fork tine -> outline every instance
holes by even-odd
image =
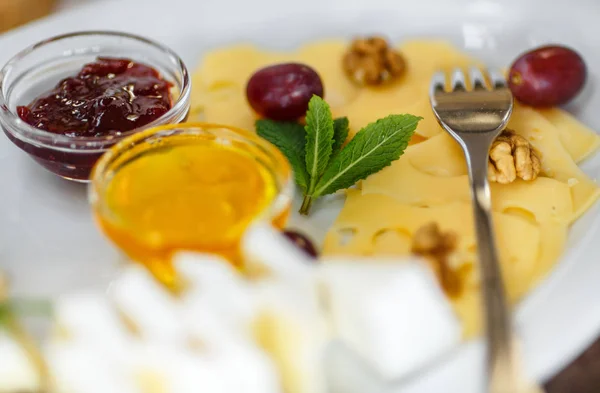
[[[492,88],[503,88],[507,87],[507,83],[506,80],[501,72],[497,70],[493,69],[492,69],[488,71],[492,85]]]
[[[431,82],[430,89],[430,95],[432,96],[436,93],[445,92],[446,77],[444,72],[441,71],[434,74]]]
[[[451,82],[452,90],[466,90],[466,87],[465,76],[462,70],[458,68],[452,72]]]
[[[485,79],[482,73],[479,68],[475,67],[470,67],[469,70],[469,77],[473,90],[482,90],[486,89],[486,84]]]

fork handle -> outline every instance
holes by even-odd
[[[482,144],[481,135],[471,141],[464,137],[463,149],[466,155],[469,174],[471,178],[471,190],[473,205],[478,254],[481,271],[481,284],[488,349],[487,355],[488,367],[488,392],[493,393],[516,393],[518,388],[515,360],[515,353],[511,322],[497,249],[495,241],[493,224],[491,212],[491,200],[489,183],[487,177],[489,150],[493,138],[489,140],[487,146]]]

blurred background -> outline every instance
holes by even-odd
[[[42,17],[62,9],[75,7],[93,2],[103,0],[0,0],[0,33],[19,26],[23,24]]]

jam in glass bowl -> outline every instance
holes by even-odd
[[[119,141],[144,129],[161,125],[179,123],[185,120],[190,106],[190,82],[187,70],[182,60],[170,49],[145,38],[126,33],[91,31],[67,34],[45,40],[24,50],[11,59],[0,71],[0,126],[9,139],[42,166],[63,178],[84,182],[88,181],[91,169],[102,154]]]

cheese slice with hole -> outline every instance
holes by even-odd
[[[459,249],[473,253],[475,242],[473,228],[471,207],[470,203],[451,203],[427,208],[412,206],[398,202],[389,196],[378,194],[362,194],[357,190],[348,190],[346,203],[324,242],[324,255],[375,255],[376,238],[387,230],[394,230],[412,238],[416,230],[425,224],[433,221],[438,223],[443,230],[451,230],[459,234]],[[532,260],[537,259],[539,236],[537,225],[519,217],[502,213],[495,213],[497,234],[505,256],[509,260]],[[524,239],[535,247],[524,247]]]
[[[362,194],[357,190],[349,190],[346,203],[339,216],[325,239],[324,255],[358,255],[371,256],[406,255],[410,253],[410,241],[416,230],[426,223],[437,222],[443,231],[454,231],[458,236],[459,241],[457,249],[465,262],[473,264],[473,274],[467,278],[467,290],[454,302],[463,322],[465,335],[471,336],[479,333],[481,328],[479,304],[470,299],[479,289],[476,260],[476,243],[472,217],[472,209],[470,203],[451,203],[427,208],[412,206],[398,202],[389,196],[378,194]],[[515,215],[497,212],[493,215],[498,246],[509,297],[513,302],[517,300],[546,274],[558,258],[564,246],[566,235],[566,223],[549,223],[539,224]]]

